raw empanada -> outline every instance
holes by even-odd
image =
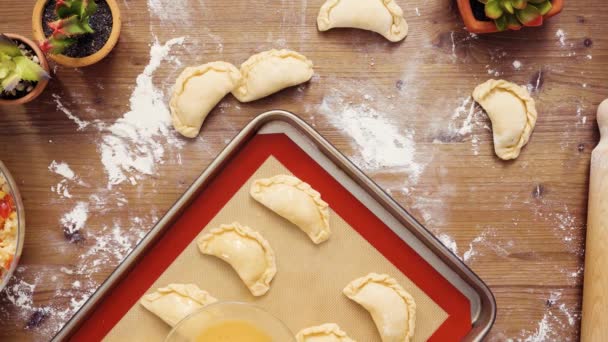
[[[144,295],[140,301],[141,305],[171,326],[175,326],[179,321],[200,308],[215,302],[218,300],[194,284],[169,284],[167,287],[161,288],[150,294]]]
[[[273,49],[256,54],[251,57],[241,65],[240,72],[242,76],[232,93],[240,102],[250,102],[268,96],[285,88],[297,85],[306,82],[311,79],[313,73],[313,63],[304,56],[294,51],[284,49],[278,50]]]
[[[413,297],[400,286],[394,279],[387,275],[383,274],[370,273],[366,276],[354,280],[344,288],[343,292],[347,297],[361,305],[370,313],[383,342],[406,342],[410,341],[414,334],[416,305]]]
[[[372,31],[380,34],[390,41],[395,42],[402,40],[408,35],[408,26],[404,18],[402,9],[396,4],[394,0],[327,0],[320,9],[317,20],[318,28],[321,31],[326,31],[333,28],[357,28]]]
[[[200,251],[204,254],[215,256],[230,264],[249,289],[254,296],[260,296],[264,294],[269,290],[271,281],[276,273],[276,266],[275,253],[266,239],[259,233],[246,226],[235,222],[229,225],[222,225],[218,228],[214,228],[200,237],[197,242]]]
[[[197,67],[187,67],[178,77],[175,84],[170,102],[170,106],[173,125],[178,132],[187,137],[192,138],[197,136],[205,119],[208,114],[224,96],[233,90],[241,76],[239,71],[236,67],[229,63],[220,61],[208,63]]]
[[[527,89],[510,82],[503,80],[489,80],[484,83],[476,87],[473,93],[473,97],[484,109],[487,113],[492,123],[495,154],[503,160],[516,159],[519,155],[522,147],[526,145],[535,126],[537,116],[537,112],[535,106],[535,102],[531,97]]]
[[[329,225],[329,205],[321,199],[321,195],[308,184],[293,176],[285,175],[278,175],[270,178],[255,180],[251,186],[250,193],[253,198],[279,215],[290,221],[306,233],[316,245],[328,239],[331,233]]]
[[[296,342],[356,342],[348,336],[337,324],[331,323],[327,323],[320,325],[311,327],[303,329],[297,333],[296,338]]]

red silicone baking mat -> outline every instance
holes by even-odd
[[[192,241],[224,205],[252,174],[271,156],[275,158],[299,178],[307,182],[321,193],[332,209],[421,289],[448,314],[447,318],[431,337],[429,341],[459,341],[471,330],[470,305],[468,299],[424,260],[389,228],[289,138],[283,134],[262,134],[254,136],[245,147],[235,155],[222,171],[194,201],[168,231],[122,281],[109,293],[105,299],[93,312],[72,338],[79,341],[90,341],[102,339],[139,299],[170,264]]]

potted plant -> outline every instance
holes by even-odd
[[[541,26],[545,20],[561,12],[564,0],[457,0],[458,7],[466,27],[469,32],[476,33],[489,33],[507,30],[518,30],[525,26]]]
[[[0,34],[0,105],[14,105],[23,104],[31,101],[41,94],[47,85],[49,77],[49,67],[44,55],[34,42],[22,36],[13,34]]]
[[[121,17],[119,8],[115,0],[37,0],[33,14],[33,27],[34,37],[40,44],[41,49],[59,64],[72,67],[83,67],[96,63],[108,55],[117,43],[121,28]]]

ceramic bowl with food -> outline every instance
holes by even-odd
[[[16,184],[10,173],[3,163],[0,160],[0,291],[5,287],[16,268],[22,251],[24,241],[25,229],[25,217],[23,204]]]

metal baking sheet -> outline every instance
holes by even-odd
[[[222,170],[223,166],[257,134],[285,134],[329,174],[362,203],[387,226],[461,293],[469,300],[471,312],[471,329],[464,340],[471,341],[479,341],[487,334],[494,321],[496,309],[494,298],[485,284],[459,259],[454,255],[391,198],[307,124],[296,116],[284,111],[271,111],[260,115],[244,128],[219,155],[116,270],[78,312],[55,337],[57,341],[66,339],[79,329],[81,325],[110,291],[148,251],[196,197]]]

